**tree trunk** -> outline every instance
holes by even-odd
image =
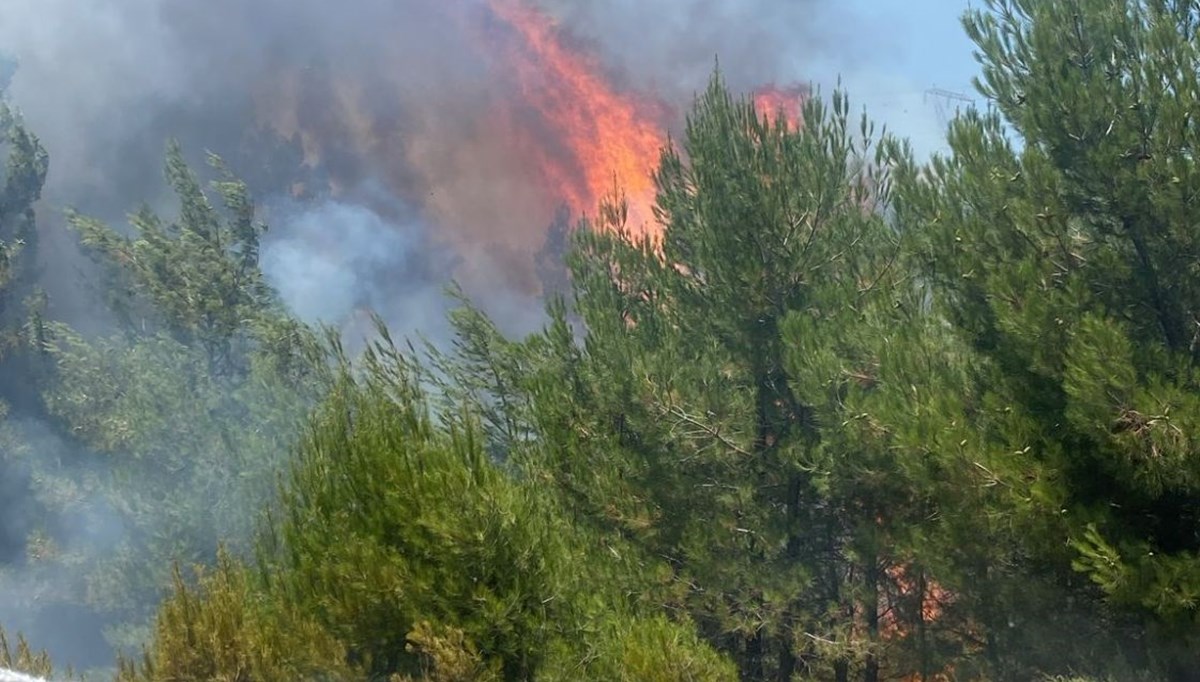
[[[1181,311],[1174,300],[1169,300],[1167,292],[1163,289],[1144,234],[1134,218],[1122,216],[1122,224],[1134,248],[1137,261],[1134,269],[1159,323],[1166,345],[1173,350],[1181,351],[1187,348],[1186,330],[1182,320]]]
[[[764,655],[764,639],[761,629],[748,638],[746,646],[746,660],[743,679],[755,682],[765,682]]]
[[[879,664],[878,659],[874,651],[879,641],[879,562],[876,554],[873,550],[867,553],[865,570],[866,604],[864,604],[864,615],[866,622],[868,639],[871,650],[866,657],[863,682],[879,682]]]
[[[917,595],[916,618],[920,665],[920,678],[922,682],[926,682],[931,674],[931,665],[928,638],[928,630],[925,615],[925,603],[928,587],[924,570],[919,571]]]
[[[849,663],[844,660],[839,660],[834,663],[835,678],[835,682],[849,682]]]
[[[792,678],[796,671],[797,661],[790,635],[792,631],[790,627],[785,630],[789,636],[786,640],[781,642],[781,649],[779,659],[779,665],[778,678],[779,682],[791,682]]]

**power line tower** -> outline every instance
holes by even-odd
[[[967,94],[934,87],[925,91],[924,100],[927,104],[932,97],[939,122],[943,128],[947,126],[951,118],[958,113],[961,106],[974,104],[975,100]]]

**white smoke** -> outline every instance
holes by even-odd
[[[7,669],[0,668],[0,682],[48,682],[42,678],[35,677]]]
[[[274,204],[269,211],[274,224],[262,243],[262,270],[288,307],[305,322],[335,325],[352,337],[369,333],[369,314],[379,314],[398,338],[420,333],[443,339],[447,331],[445,314],[451,302],[442,294],[446,275],[455,266],[452,256],[427,239],[425,228],[415,215],[390,218],[365,205],[332,201],[310,205],[285,201]]]

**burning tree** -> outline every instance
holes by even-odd
[[[661,593],[649,598],[695,619],[704,635],[736,661],[745,679],[790,679],[795,674],[823,674],[846,680],[857,669],[869,679],[881,679],[884,595],[901,557],[889,550],[889,528],[908,513],[893,513],[890,501],[904,498],[907,479],[869,419],[846,419],[849,385],[869,387],[893,369],[872,361],[872,349],[853,345],[918,309],[893,314],[898,242],[879,214],[865,210],[867,186],[886,190],[886,182],[864,183],[861,176],[883,159],[868,121],[854,135],[844,94],[805,103],[802,122],[764,112],[762,102],[734,100],[718,77],[697,103],[679,150],[667,149],[655,176],[661,239],[644,238],[624,227],[621,201],[611,202],[577,236],[569,261],[574,289],[572,311],[583,324],[583,344],[575,343],[563,306],[550,307],[555,320],[545,334],[525,344],[499,343],[477,313],[459,317],[468,385],[494,389],[484,402],[510,457],[574,510],[586,526],[630,540],[671,576]]]

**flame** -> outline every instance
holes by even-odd
[[[902,565],[893,565],[885,571],[899,590],[899,596],[908,598],[917,597],[922,621],[927,623],[935,621],[943,614],[946,605],[953,601],[954,595],[938,584],[922,576],[918,578],[911,576],[909,567]],[[907,636],[907,626],[902,623],[892,608],[885,608],[882,614],[881,629],[885,638]]]
[[[902,639],[912,634],[909,625],[901,621],[892,599],[916,600],[922,623],[935,623],[945,613],[945,608],[954,601],[955,595],[918,570],[914,576],[913,567],[900,564],[889,566],[886,572],[896,590],[896,594],[886,594],[880,609],[880,633],[884,642]],[[951,664],[943,670],[930,674],[910,673],[898,678],[903,682],[948,682],[956,678],[954,668]]]
[[[780,116],[790,130],[799,130],[803,124],[803,107],[808,95],[807,89],[797,85],[782,87],[771,84],[759,88],[753,93],[752,100],[759,115],[775,122]]]
[[[652,174],[665,140],[658,120],[665,108],[647,97],[618,92],[604,76],[602,67],[586,53],[569,49],[560,30],[548,15],[520,0],[490,0],[489,6],[496,17],[509,25],[520,39],[503,46],[524,102],[536,109],[543,118],[548,136],[520,140],[525,149],[539,160],[541,178],[552,194],[561,197],[576,214],[593,213],[615,184],[621,187],[629,203],[627,226],[633,234],[653,235],[656,231],[651,210],[655,191]],[[559,154],[545,147],[551,139]]]
[[[477,2],[414,1],[406,11],[416,13],[445,44],[423,53],[427,46],[379,45],[379,57],[370,63],[335,59],[305,67],[286,65],[264,75],[255,97],[261,121],[288,137],[300,140],[309,166],[319,169],[313,186],[329,186],[334,193],[359,193],[371,185],[419,210],[438,238],[456,252],[464,266],[454,274],[469,292],[496,288],[534,293],[541,289],[532,260],[564,205],[574,217],[598,214],[602,202],[618,188],[628,204],[625,226],[633,236],[661,237],[661,227],[654,218],[655,188],[653,177],[670,125],[679,123],[673,110],[654,95],[622,87],[585,46],[531,0],[481,0]],[[798,128],[804,89],[772,86],[758,90],[752,98],[765,117],[782,113],[792,127]]]

